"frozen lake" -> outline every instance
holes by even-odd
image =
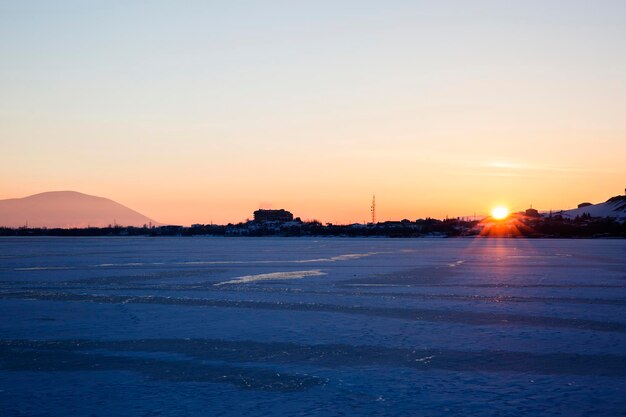
[[[626,240],[245,238],[0,238],[0,415],[150,415],[259,416],[263,415],[500,416],[626,416]]]

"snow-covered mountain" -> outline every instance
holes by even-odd
[[[584,214],[588,214],[592,217],[610,217],[617,218],[621,220],[626,220],[626,195],[619,195],[611,198],[603,203],[594,204],[588,205],[574,209],[562,211],[561,213],[563,216],[573,218],[577,216],[581,216]]]
[[[28,224],[29,227],[67,228],[76,227],[104,227],[114,224],[126,226],[140,226],[151,223],[159,224],[149,218],[112,200],[101,197],[93,196],[73,191],[52,191],[21,198],[0,200],[0,226],[9,227],[20,227]]]

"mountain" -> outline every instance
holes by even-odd
[[[626,195],[619,195],[611,198],[603,203],[586,205],[575,209],[566,210],[561,213],[564,216],[573,218],[577,216],[581,216],[584,214],[588,214],[592,217],[610,217],[617,218],[621,220],[626,220]]]
[[[20,227],[28,224],[28,227],[66,228],[81,227],[104,227],[115,224],[126,226],[140,226],[151,223],[156,224],[156,222],[145,216],[110,199],[85,194],[73,191],[52,191],[21,198],[0,200],[0,226],[9,227]]]

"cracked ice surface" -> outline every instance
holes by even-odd
[[[487,416],[512,415],[623,415],[626,403],[626,241],[609,240],[257,238],[1,238],[0,245],[0,403],[3,415],[475,415]]]

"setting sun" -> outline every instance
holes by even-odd
[[[495,207],[492,211],[491,214],[494,219],[500,220],[506,218],[509,214],[509,209],[503,206],[497,206],[499,207]]]

